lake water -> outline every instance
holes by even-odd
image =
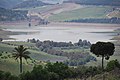
[[[58,26],[54,25],[55,26],[49,25],[49,26],[39,27],[34,26],[34,27],[23,29],[8,29],[8,30],[16,32],[32,32],[31,34],[29,33],[28,34],[14,35],[10,36],[10,38],[15,38],[17,42],[18,41],[26,41],[27,39],[31,39],[33,38],[38,39],[42,41],[47,40],[60,41],[69,42],[69,41],[73,42],[73,43],[78,41],[79,39],[91,41],[89,42],[93,43],[99,41],[110,41],[110,39],[114,36],[110,36],[114,34],[110,33],[92,33],[95,32],[110,32],[118,28],[118,27],[111,26],[103,27],[103,24],[101,28],[101,25],[96,27],[96,26],[91,25],[89,26],[77,25],[73,25],[71,26],[67,25],[61,26],[63,25]]]

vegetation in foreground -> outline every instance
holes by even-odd
[[[91,79],[95,80],[99,80],[103,79],[103,77],[100,76],[105,76],[104,78],[110,80],[109,79],[110,77],[107,76],[111,76],[111,79],[112,80],[116,80],[120,79],[120,74],[119,76],[120,70],[120,65],[118,61],[117,60],[113,60],[109,62],[108,62],[107,66],[104,69],[105,73],[104,71],[103,73],[103,68],[99,66],[92,67],[94,66],[82,66],[74,67],[70,67],[61,62],[52,63],[48,62],[45,62],[48,64],[43,64],[41,65],[37,64],[33,65],[34,67],[31,66],[31,70],[30,71],[26,71],[18,76],[12,75],[10,74],[12,73],[7,72],[3,72],[2,70],[0,75],[2,76],[1,79],[3,80],[7,77],[6,76],[10,77],[7,79],[12,80],[39,80],[37,79],[44,80],[65,80],[65,79],[69,80],[78,79],[78,80],[83,79],[87,79],[87,80]],[[91,47],[92,50],[91,51],[97,55],[101,55],[103,54],[99,54],[94,51],[94,49],[97,49],[97,52],[100,52],[102,53],[105,52],[103,56],[107,58],[112,55],[105,54],[111,50],[112,50],[111,52],[112,54],[114,50],[113,45],[112,43],[109,44],[105,43],[105,44],[101,42],[99,45],[92,44],[96,46]],[[13,49],[14,49],[14,46],[19,46],[17,45],[20,43],[15,43],[14,42],[12,43],[7,42],[3,44],[2,47],[6,44],[8,46],[6,50],[6,55],[10,58],[10,53],[7,52],[8,51],[12,53],[14,51],[11,51],[11,46],[9,45],[13,44],[14,43]],[[30,46],[28,49],[30,49],[31,46],[31,48],[32,50],[36,50],[38,49],[34,47],[32,48],[33,44],[35,47],[35,44],[33,43],[29,43],[27,44],[27,43],[23,45],[25,46]],[[5,56],[5,52],[3,57],[3,54],[1,54],[1,61],[6,60],[7,57]],[[111,75],[114,74],[117,69],[117,73],[115,75]],[[1,50],[5,49],[6,48],[1,48]],[[98,47],[102,45],[104,47]],[[67,51],[69,52],[69,50],[64,50]],[[107,51],[105,51],[103,50],[106,50],[107,48]],[[18,49],[17,47],[16,50]],[[25,67],[24,65],[23,68]],[[102,51],[104,52],[102,52],[100,51]],[[25,49],[26,51],[26,48]]]
[[[0,79],[3,80],[77,80],[75,79],[80,80],[84,80],[82,79],[89,80],[102,80],[102,76],[104,75],[105,76],[104,79],[107,80],[119,80],[120,78],[120,65],[118,61],[117,60],[113,60],[109,62],[108,63],[108,64],[105,70],[105,72],[102,72],[102,68],[100,67],[95,67],[89,66],[91,67],[83,66],[79,66],[75,68],[73,67],[69,67],[66,65],[60,62],[59,64],[59,62],[53,63],[47,63],[47,64],[43,66],[44,65],[38,65],[34,66],[33,70],[28,72],[25,72],[21,74],[18,76],[11,75],[9,72],[6,72],[0,71]]]

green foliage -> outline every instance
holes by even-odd
[[[48,60],[52,62],[59,61],[63,61],[67,59],[66,57],[51,55],[44,52],[39,51],[35,46],[35,45],[34,43],[30,43],[19,41],[14,41],[16,42],[12,41],[7,42],[1,43],[0,44],[0,54],[1,52],[2,56],[0,56],[0,70],[8,72],[10,72],[15,75],[19,75],[19,60],[14,60],[16,59],[12,58],[12,55],[14,48],[20,46],[18,45],[22,45],[27,48],[28,48],[28,50],[31,54],[29,55],[32,59],[36,61],[37,62],[33,63],[32,62],[31,60],[27,60],[27,63],[25,59],[23,59],[23,69],[25,72],[33,70],[32,69],[34,64],[38,64],[42,64],[42,63],[40,63],[41,60],[42,62],[43,60],[43,64],[46,63],[44,61],[46,61]],[[6,59],[1,59],[4,58],[7,57]],[[6,53],[7,51],[7,55]]]
[[[97,42],[96,44],[92,44],[90,51],[94,54],[98,56],[101,56],[99,55],[106,57],[104,58],[109,59],[110,56],[113,55],[115,47],[113,43],[107,42]]]
[[[25,73],[21,74],[21,77],[20,75],[21,79],[22,80],[64,80],[62,79],[66,78],[70,76],[70,72],[68,68],[68,66],[67,66],[62,63],[60,63],[56,62],[56,63],[51,64],[53,63],[49,63],[45,66],[44,67],[40,65],[34,67],[32,71],[30,72]]]
[[[40,65],[36,65],[31,72],[25,72],[19,75],[18,77],[14,76],[7,72],[0,71],[0,80],[68,80],[79,79],[77,80],[81,79],[85,79],[90,78],[90,80],[100,80],[103,78],[100,76],[105,75],[105,80],[119,80],[120,78],[120,74],[119,76],[120,70],[120,69],[116,69],[118,70],[115,69],[111,72],[112,71],[108,72],[103,73],[102,71],[102,68],[98,66],[98,67],[89,66],[91,67],[84,66],[74,67],[69,67],[66,65],[60,62],[61,63],[57,62],[55,63],[48,63],[44,66]]]
[[[112,60],[107,63],[106,70],[109,71],[114,70],[116,68],[120,68],[120,64],[117,59],[116,60]]]
[[[16,76],[10,74],[12,73],[0,71],[0,80],[17,80],[20,79]]]
[[[68,77],[69,75],[70,77],[70,71],[68,69],[70,68],[68,66],[60,62],[61,63],[57,62],[53,64],[49,63],[46,65],[46,69],[50,72],[53,72],[59,75],[59,79],[63,79]]]
[[[91,49],[90,47],[90,52],[91,52],[97,56],[100,57],[98,56],[102,56],[102,67],[104,70],[103,62],[104,64],[104,56],[107,61],[110,57],[111,56],[113,55],[115,48],[114,44],[110,42],[97,42],[96,44],[92,44]]]
[[[22,80],[48,80],[49,78],[49,74],[47,70],[42,67],[44,66],[38,65],[40,66],[35,66],[32,71],[33,72],[28,72],[24,74],[22,74],[21,79]]]
[[[26,48],[22,45],[19,46],[14,48],[15,50],[13,54],[13,58],[14,56],[15,58],[20,60],[20,73],[22,73],[22,65],[23,63],[22,58],[25,58],[25,60],[30,59],[30,55],[29,57],[30,52],[27,51],[27,48]]]

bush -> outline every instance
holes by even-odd
[[[20,79],[16,76],[10,74],[12,73],[1,71],[0,71],[0,80],[18,80]]]
[[[107,63],[106,70],[109,71],[110,71],[116,68],[120,68],[120,64],[117,59],[115,60],[110,61]]]

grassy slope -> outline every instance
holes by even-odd
[[[81,19],[86,18],[106,18],[107,13],[111,10],[112,10],[112,7],[104,6],[89,6],[91,7],[86,7],[79,9],[71,11],[65,12],[64,12],[54,15],[50,17],[49,16],[49,20],[54,21],[63,21],[76,19],[80,19],[81,17]]]
[[[32,59],[37,61],[38,62],[40,61],[38,60],[47,61],[47,60],[54,61],[61,61],[66,59],[68,59],[64,57],[60,57],[47,54],[48,53],[41,52],[34,46],[36,45],[32,43],[22,42],[7,42],[5,43],[10,43],[10,45],[6,44],[0,43],[0,53],[2,53],[2,56],[0,57],[0,70],[12,72],[10,73],[15,74],[19,74],[19,64],[15,59],[11,58],[4,59],[2,58],[1,57],[8,56],[8,55],[13,56],[11,55],[12,51],[13,50],[15,49],[13,48],[19,45],[23,45],[28,48],[29,48],[28,51],[30,51],[31,54],[30,55]],[[31,60],[28,60],[28,65],[25,60],[23,61],[24,67],[23,66],[24,71],[26,71],[31,70],[34,65]]]

